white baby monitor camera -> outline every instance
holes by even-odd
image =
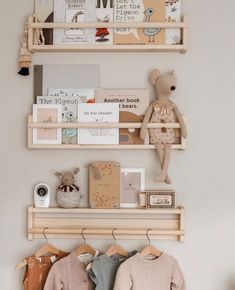
[[[39,183],[41,184],[37,184],[34,189],[34,201],[35,207],[42,208],[48,208],[50,204],[50,190],[49,186],[43,183]]]

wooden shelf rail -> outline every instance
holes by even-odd
[[[188,21],[187,16],[183,16],[181,22],[116,22],[112,22],[104,23],[100,22],[72,23],[35,23],[32,15],[28,19],[28,49],[32,52],[48,52],[59,51],[63,52],[65,51],[69,52],[76,51],[100,51],[98,52],[106,51],[133,51],[137,52],[148,51],[155,51],[178,52],[185,53],[187,49],[187,33]],[[97,45],[93,44],[71,45],[39,45],[34,42],[34,34],[36,29],[62,29],[97,28],[150,28],[152,27],[158,27],[164,29],[178,28],[182,30],[182,43],[180,44],[169,45],[165,44],[154,45]]]
[[[122,128],[130,129],[141,128],[142,123],[37,123],[33,122],[32,114],[28,118],[28,148],[32,149],[35,148],[41,148],[41,149],[45,148],[50,149],[48,148],[61,149],[156,149],[153,145],[146,144],[140,145],[130,144],[132,145],[92,145],[62,144],[57,145],[45,144],[33,144],[32,133],[33,129],[48,129],[65,128],[84,129],[95,128],[100,129],[115,128],[124,129]],[[158,123],[149,123],[146,128],[171,128],[180,129],[179,123],[164,123],[166,124]],[[171,148],[176,149],[184,150],[186,146],[185,139],[181,136],[180,144],[173,144]]]
[[[81,237],[81,231],[85,228],[84,234],[87,238],[104,239],[112,239],[112,230],[116,227],[115,236],[119,239],[146,239],[146,233],[147,229],[152,229],[148,232],[151,239],[174,240],[184,241],[184,208],[180,207],[173,209],[95,209],[83,208],[71,209],[53,208],[41,209],[32,207],[28,207],[28,237],[30,241],[36,238],[43,238],[43,233],[46,228],[46,235],[50,238],[77,238]]]

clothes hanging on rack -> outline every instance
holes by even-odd
[[[150,290],[185,290],[185,284],[183,276],[177,261],[172,257],[164,253],[159,257],[152,260],[146,259],[146,257],[142,257],[138,252],[136,255],[130,258],[121,265],[118,269],[113,290],[141,290],[145,289]]]
[[[44,256],[37,258],[33,255],[25,259],[27,264],[26,263],[26,268],[23,281],[24,290],[43,290],[44,285],[49,272],[54,263],[67,255],[67,253],[66,253],[59,251],[58,255],[50,255]]]
[[[133,251],[126,257],[125,257],[118,255],[111,256],[109,257],[105,254],[102,255],[95,258],[92,263],[92,267],[89,271],[88,269],[89,277],[93,282],[94,282],[96,286],[95,290],[112,290],[114,284],[116,273],[120,265],[129,258],[136,254],[137,252],[138,251]]]
[[[86,264],[90,262],[94,257],[88,253],[89,257],[85,256],[86,255],[77,256],[75,251],[71,253],[71,254],[54,264],[51,269],[46,280],[44,290],[78,290],[76,289],[83,290],[93,290],[94,286],[93,282],[89,280],[87,271],[86,270]],[[96,256],[99,252],[97,251]]]

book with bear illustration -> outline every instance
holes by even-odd
[[[100,89],[95,91],[95,99],[96,103],[116,104],[115,103],[119,104],[119,118],[120,122],[133,122],[137,123],[142,122],[145,112],[149,105],[149,89]],[[140,129],[119,129],[119,144],[144,144],[144,141],[139,137]]]

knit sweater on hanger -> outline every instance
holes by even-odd
[[[185,284],[184,280],[183,275],[176,260],[172,257],[168,255],[163,253],[159,258],[153,260],[149,260],[137,253],[136,255],[130,258],[121,265],[118,270],[116,277],[114,288],[113,290],[185,290]]]

